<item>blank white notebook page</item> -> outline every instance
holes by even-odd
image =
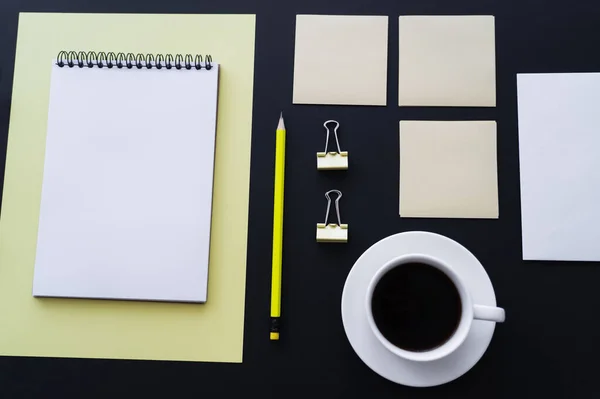
[[[218,88],[218,64],[210,70],[162,69],[75,68],[52,66],[45,161],[33,289],[33,296],[166,301],[206,302],[207,292]]]
[[[597,239],[600,235],[600,157],[598,151],[600,147],[600,115],[597,108],[600,103],[600,73],[562,73],[558,74],[521,74],[517,76],[521,189],[523,260],[551,260],[600,261],[600,246]]]

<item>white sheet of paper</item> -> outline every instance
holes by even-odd
[[[495,47],[494,16],[399,16],[399,106],[471,106],[492,107],[496,106],[495,55]]]
[[[498,218],[497,156],[496,151],[496,121],[400,121],[400,217],[472,218]]]
[[[388,21],[388,16],[305,15],[296,15],[296,33],[294,71],[293,104],[376,105],[386,105],[387,87]]]
[[[597,239],[600,235],[600,157],[598,153],[600,146],[600,115],[597,108],[600,103],[600,73],[559,73],[555,74],[517,74],[518,92],[518,107],[523,259],[528,260],[553,260],[600,261],[600,246]]]
[[[206,301],[211,218],[218,82],[218,64],[212,70],[136,69],[59,67],[54,65],[52,69],[45,162],[33,289],[34,296],[97,298],[202,302]]]

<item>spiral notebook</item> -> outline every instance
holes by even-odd
[[[159,301],[206,302],[207,292],[217,108],[219,67],[209,56],[140,55],[107,53],[61,52],[52,66],[44,171],[33,288],[33,296]]]

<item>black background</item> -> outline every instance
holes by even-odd
[[[18,12],[252,13],[257,15],[247,286],[243,364],[31,358],[0,358],[0,398],[125,396],[204,397],[280,397],[310,395],[314,397],[509,398],[528,395],[550,398],[588,398],[600,396],[595,358],[600,354],[600,325],[595,318],[599,303],[600,267],[594,263],[522,262],[520,217],[516,91],[516,72],[571,72],[600,70],[600,3],[594,1],[484,0],[323,1],[173,0],[1,0],[0,5],[0,158],[3,173],[9,117]],[[483,263],[495,287],[498,303],[507,310],[507,323],[498,326],[488,351],[477,365],[462,378],[440,387],[417,389],[393,384],[375,374],[356,357],[344,334],[340,314],[340,299],[345,278],[357,257],[372,244],[389,235],[410,229],[441,233],[462,243]],[[497,119],[500,218],[496,220],[406,219],[398,218],[398,120],[403,119]],[[398,14],[490,14],[496,16],[497,84],[497,108],[488,109],[399,108],[397,104]],[[388,107],[301,106],[291,104],[292,92],[295,15],[299,13],[332,14],[372,14],[389,15]],[[280,109],[284,111],[288,134],[286,180],[282,341],[275,343],[268,341],[274,144],[274,133]],[[323,220],[326,203],[322,193],[336,187],[345,193],[341,203],[342,220],[350,226],[350,242],[345,245],[316,245],[315,224]],[[315,153],[322,150],[325,135],[321,125],[325,119],[339,119],[342,149],[350,152],[350,169],[346,172],[318,173],[315,167]],[[358,78],[363,60],[357,53],[355,66]]]

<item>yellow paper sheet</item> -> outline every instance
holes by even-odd
[[[20,15],[6,169],[0,225],[0,354],[4,355],[242,362],[248,206],[255,23],[254,15],[154,15],[116,14],[51,14],[25,13]],[[102,51],[145,53],[211,54],[221,66],[214,195],[208,297],[206,305],[69,299],[33,298],[31,294],[43,169],[51,64],[60,50]]]

